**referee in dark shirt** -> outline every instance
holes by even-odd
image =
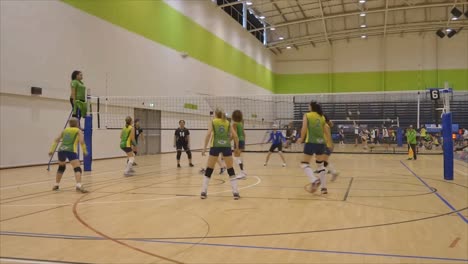
[[[177,152],[177,167],[180,168],[180,161],[182,150],[183,148],[186,153],[189,160],[189,166],[191,167],[195,166],[192,163],[192,154],[190,150],[190,134],[189,130],[185,127],[185,121],[180,119],[179,124],[179,128],[175,129],[174,140],[174,147],[176,148]]]

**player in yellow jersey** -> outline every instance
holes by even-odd
[[[332,174],[332,177],[331,182],[335,181],[339,174],[336,170],[333,165],[329,163],[329,159],[333,151],[333,144],[330,139],[330,142],[327,142],[327,143],[324,154],[324,165],[328,172]],[[328,193],[327,186],[327,181],[325,176],[324,179],[321,179],[321,192],[322,194],[326,194]],[[326,115],[324,115],[326,124],[324,126],[328,126],[328,130],[330,134],[329,136],[331,140],[331,129],[333,127],[333,123],[332,121],[328,119]],[[320,173],[317,171],[315,171],[315,173]]]
[[[135,159],[135,155],[133,151],[132,146],[136,146],[135,137],[135,130],[133,126],[132,125],[132,118],[128,115],[125,120],[125,124],[126,123],[121,132],[120,139],[121,139],[120,144],[120,148],[127,154],[128,158],[127,164],[124,172],[124,176],[132,176],[134,172],[133,167],[133,166]]]
[[[49,156],[53,155],[56,148],[60,141],[62,141],[58,149],[58,155],[59,165],[56,176],[56,182],[53,188],[54,191],[58,191],[60,182],[64,172],[66,168],[66,164],[67,158],[74,169],[76,184],[76,192],[87,193],[88,191],[84,189],[81,183],[82,170],[80,166],[80,161],[77,152],[78,143],[81,145],[83,153],[86,157],[87,153],[87,149],[84,140],[83,134],[78,127],[78,119],[72,117],[69,121],[69,127],[64,129],[60,135],[54,140],[54,142],[49,151]]]
[[[241,156],[242,151],[245,150],[245,138],[244,124],[243,115],[241,111],[239,110],[235,110],[232,114],[232,119],[234,122],[232,123],[232,127],[237,134],[239,139],[239,145],[238,147],[239,151],[238,153],[234,153],[234,157],[239,166],[240,170],[241,171],[237,177],[237,179],[245,179],[247,175],[245,171],[244,170],[244,165],[243,160]]]
[[[238,153],[239,140],[236,132],[229,123],[224,113],[221,109],[216,109],[215,114],[215,118],[208,124],[208,131],[205,138],[204,146],[202,152],[202,156],[205,156],[207,146],[210,141],[211,144],[207,166],[202,186],[201,199],[207,199],[207,188],[215,165],[220,154],[222,154],[226,163],[227,171],[229,176],[233,194],[235,201],[240,198],[237,185],[237,180],[233,166],[233,162],[231,146],[231,139],[233,139],[235,143],[235,152]]]
[[[301,166],[311,183],[311,188],[310,192],[313,193],[317,190],[321,183],[321,179],[325,179],[326,175],[326,170],[324,165],[326,146],[328,144],[332,144],[329,127],[324,124],[326,124],[321,107],[317,102],[311,102],[309,108],[310,112],[304,114],[303,122],[301,132],[301,136],[297,143],[305,142],[303,160],[302,158]],[[314,154],[315,155],[317,167],[317,171],[319,174],[320,179],[314,176],[314,172],[310,166],[310,161]]]

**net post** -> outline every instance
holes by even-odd
[[[442,126],[443,146],[444,168],[444,180],[454,180],[454,158],[453,151],[452,128],[452,114],[450,111],[450,94],[449,96],[450,91],[448,86],[448,82],[445,82],[443,94],[444,96],[444,112],[442,115]]]
[[[88,111],[86,116],[85,117],[84,138],[85,143],[88,151],[88,155],[83,157],[84,172],[85,171],[91,171],[92,163],[92,139],[93,121],[91,111]],[[90,106],[90,90],[88,89],[87,105]]]
[[[402,147],[403,145],[403,129],[399,127],[397,129],[397,145],[398,147]]]

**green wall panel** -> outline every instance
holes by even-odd
[[[124,1],[120,0],[110,1],[72,0],[62,0],[65,2],[88,13],[154,41],[176,50],[188,52],[191,57],[271,91],[273,91],[273,82],[274,74],[267,68],[202,27],[187,17],[175,10],[163,1]]]

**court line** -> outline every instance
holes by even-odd
[[[457,169],[453,169],[462,175],[464,176],[468,176],[468,173],[460,171],[460,170]]]
[[[74,262],[66,261],[58,261],[42,259],[33,259],[25,258],[5,257],[0,257],[0,261],[6,261],[16,263],[24,263],[39,264],[37,263],[44,264],[92,264],[88,262],[78,262],[72,261]]]
[[[435,192],[433,193],[453,211],[451,212],[455,212],[467,225],[468,223],[468,219],[458,211],[443,197],[438,192]],[[421,178],[414,172],[404,163],[401,161],[399,162],[410,172],[421,182],[428,188],[431,189],[432,187],[430,186]]]
[[[346,201],[348,197],[352,183],[353,183],[354,177],[351,177],[349,184],[347,188],[347,190],[344,196],[343,201]]]
[[[336,254],[347,255],[373,256],[380,257],[404,258],[415,259],[440,260],[448,261],[467,262],[468,259],[427,256],[406,255],[383,253],[360,252],[354,251],[323,250],[319,249],[309,249],[299,248],[281,247],[259,246],[234,244],[189,242],[164,240],[141,238],[126,239],[129,240],[143,242],[167,244],[179,244],[203,246],[214,247],[222,247],[237,248],[266,250],[285,251],[292,251],[314,253]],[[10,235],[15,236],[15,235],[27,237],[52,238],[65,239],[88,240],[104,240],[104,238],[92,236],[85,236],[65,235],[59,234],[59,235],[35,233],[2,232],[1,231],[0,235]]]

